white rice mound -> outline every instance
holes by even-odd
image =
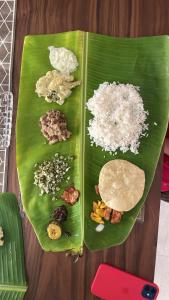
[[[91,141],[91,145],[96,144],[96,146],[101,146],[103,150],[111,152],[115,152],[116,150],[120,150],[124,153],[129,150],[133,153],[136,154],[140,153],[138,151],[140,143],[140,137],[146,135],[145,131],[148,131],[148,126],[145,122],[149,113],[146,111],[144,109],[143,101],[139,93],[139,87],[135,86],[131,84],[120,84],[115,82],[111,83],[105,82],[102,84],[100,84],[98,89],[94,91],[93,97],[89,99],[87,103],[87,107],[93,116],[93,118],[89,121],[89,125],[88,129]]]

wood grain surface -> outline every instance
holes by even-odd
[[[51,253],[46,253],[41,250],[31,226],[25,216],[23,222],[25,245],[25,253],[27,277],[29,287],[24,300],[86,300],[97,299],[90,294],[90,287],[92,279],[100,263],[105,262],[123,269],[149,280],[153,280],[154,272],[156,249],[160,200],[160,188],[161,168],[159,163],[151,190],[146,203],[145,218],[144,224],[136,224],[131,234],[128,239],[123,245],[95,253],[91,253],[85,249],[83,256],[75,265],[70,257],[66,257],[64,253],[55,254]],[[15,110],[14,123],[15,124],[17,105],[19,81],[23,40],[25,35],[29,34],[54,33],[79,29],[82,30],[117,36],[129,36],[133,37],[140,36],[167,34],[169,33],[169,20],[168,16],[169,8],[169,1],[159,0],[60,0],[17,0],[16,32],[15,51],[13,69],[13,89],[15,105],[14,106]],[[12,137],[12,141],[10,149],[8,182],[8,190],[19,196],[19,188],[16,169],[15,154],[15,129],[13,125]]]

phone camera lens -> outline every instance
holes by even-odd
[[[154,294],[156,294],[156,290],[153,286],[153,288],[151,288],[151,292]]]
[[[155,287],[149,285],[145,285],[143,288],[142,293],[141,291],[142,296],[146,299],[153,300],[155,297],[157,291]]]

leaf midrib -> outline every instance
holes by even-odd
[[[22,286],[18,285],[20,286],[8,285],[0,285],[0,291],[10,291],[25,292],[27,290],[27,286],[25,285],[26,286]]]
[[[81,185],[81,214],[82,220],[81,227],[82,233],[81,231],[82,237],[81,236],[82,245],[80,246],[83,246],[84,240],[84,190],[85,162],[85,106],[87,94],[87,66],[88,46],[88,32],[81,32],[83,31],[79,32],[83,35],[83,43],[82,70],[81,76],[82,80],[82,84],[81,103],[81,117],[82,123],[81,121],[82,126],[81,131],[81,151],[80,155],[82,159],[80,179]]]

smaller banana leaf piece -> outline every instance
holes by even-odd
[[[16,197],[10,193],[2,193],[0,196],[0,225],[3,229],[4,235],[4,245],[0,247],[0,300],[19,300],[23,299],[27,288],[25,275],[24,260],[24,255],[23,240],[21,220],[19,214],[19,210]]]

